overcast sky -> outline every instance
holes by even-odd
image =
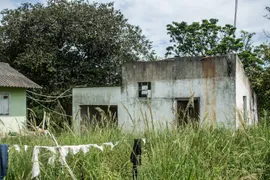
[[[143,31],[144,35],[153,42],[153,46],[158,55],[162,57],[164,56],[166,47],[169,45],[169,37],[166,30],[166,25],[174,21],[180,22],[185,21],[189,23],[196,21],[200,21],[203,19],[215,18],[219,19],[220,26],[228,23],[233,24],[234,14],[234,4],[235,0],[115,0],[115,8],[120,9],[127,19],[128,18],[130,23],[134,25],[139,25]],[[245,30],[251,32],[256,32],[255,43],[260,43],[266,40],[262,30],[270,30],[270,21],[263,17],[267,12],[265,9],[266,6],[270,6],[270,0],[239,0],[238,13],[237,28],[240,30]],[[44,2],[47,0],[0,0],[0,10],[7,8],[15,8],[23,2]],[[96,2],[111,2],[111,0],[96,0]]]

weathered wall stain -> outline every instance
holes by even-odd
[[[205,113],[206,112],[208,112],[208,118],[206,118],[210,121],[216,122],[216,77],[216,62],[214,58],[208,57],[201,60],[202,62],[202,67],[203,79],[204,77],[203,83],[205,98],[205,104],[203,105]]]
[[[215,65],[216,67],[215,60],[216,59],[209,57],[205,57],[207,58],[204,58],[201,60],[202,64],[202,68],[203,78],[212,78],[216,77],[216,70]]]

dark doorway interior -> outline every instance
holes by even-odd
[[[109,105],[111,106],[105,105],[81,105],[81,117],[84,121],[85,122],[90,125],[97,124],[107,125],[109,124],[113,125],[117,124],[118,114],[118,109],[117,105]]]
[[[199,118],[199,98],[194,98],[193,101],[189,101],[189,99],[177,99],[177,106],[178,124],[180,125],[184,125],[188,123],[191,123],[198,122]]]

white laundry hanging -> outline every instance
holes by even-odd
[[[84,154],[88,152],[89,152],[89,145],[80,145],[81,149]]]
[[[94,147],[100,149],[102,152],[104,149],[104,147],[102,146],[100,146],[96,144],[89,144],[90,147]]]
[[[53,156],[48,159],[48,164],[54,164],[56,156],[57,148],[59,151],[60,155],[60,159],[59,159],[62,165],[65,163],[66,163],[66,156],[68,155],[69,151],[74,155],[78,153],[81,149],[84,154],[88,152],[90,147],[94,147],[100,149],[102,152],[104,149],[103,145],[107,145],[111,146],[111,151],[118,143],[117,141],[114,145],[112,142],[107,142],[100,146],[96,144],[79,145],[69,146],[52,146],[54,147],[46,146],[34,146],[33,154],[32,158],[33,164],[32,171],[32,175],[31,179],[32,179],[39,176],[40,174],[40,168],[38,158],[39,153],[41,148],[46,149],[52,152],[53,154]],[[17,148],[19,147],[18,145]]]
[[[80,146],[69,146],[69,152],[70,150],[73,156],[77,154],[80,150],[81,149]]]
[[[39,176],[40,172],[40,168],[38,159],[38,155],[40,151],[40,147],[39,146],[35,146],[33,151],[32,162],[33,160],[32,175],[31,179],[32,179]]]
[[[29,146],[28,145],[24,145],[24,151],[27,152]]]
[[[19,153],[20,151],[20,147],[18,145],[14,145],[15,151],[16,149]]]
[[[118,146],[118,142],[115,143],[115,145],[111,142],[106,142],[108,143],[104,143],[102,144],[111,146],[111,150],[113,150],[113,149],[117,144]]]

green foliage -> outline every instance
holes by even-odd
[[[263,51],[264,59],[265,59],[267,63],[266,63],[267,65],[264,72],[264,76],[262,78],[262,88],[263,92],[261,93],[265,94],[263,101],[265,105],[264,106],[268,108],[266,109],[270,109],[270,65],[270,44],[263,46]],[[270,7],[266,7],[266,9],[268,12],[267,16],[266,16],[270,21]],[[268,39],[268,43],[270,39],[270,36],[269,31],[265,33]]]
[[[241,31],[241,38],[243,43],[243,47],[239,50],[238,55],[238,56],[242,62],[246,73],[252,81],[251,82],[253,86],[254,87],[258,87],[260,82],[261,74],[262,73],[264,69],[265,63],[263,56],[264,49],[265,45],[255,46],[253,46],[253,44],[252,37],[256,34],[254,33],[249,33],[245,31]]]
[[[172,37],[170,42],[174,43],[173,46],[167,47],[167,51],[166,55],[185,56],[204,56],[221,55],[229,53],[234,51],[236,52],[243,47],[243,43],[241,38],[236,38],[235,35],[236,28],[228,24],[223,27],[217,25],[218,19],[212,19],[208,20],[202,20],[202,23],[197,22],[193,22],[193,23],[189,25],[185,22],[178,23],[174,22],[171,24],[167,25],[168,34]]]
[[[113,3],[97,3],[89,4],[86,0],[74,1],[61,0],[59,1],[49,1],[47,6],[37,3],[38,4],[25,3],[16,9],[2,11],[2,19],[0,27],[0,53],[1,61],[7,62],[31,79],[43,87],[42,93],[46,94],[55,95],[77,85],[119,85],[121,80],[121,66],[124,62],[131,61],[137,61],[141,59],[153,59],[154,54],[151,48],[151,42],[143,36],[140,27],[129,24],[120,11],[114,9]],[[65,105],[70,106],[70,99],[63,103]]]
[[[79,136],[68,130],[63,134],[58,134],[56,138],[60,145],[74,145],[95,143],[99,144],[110,141],[114,142],[119,141],[119,144],[112,150],[108,147],[102,152],[95,148],[91,148],[87,154],[79,153],[73,156],[70,153],[67,158],[67,162],[78,179],[132,179],[132,165],[129,159],[132,149],[134,138],[147,138],[147,143],[143,145],[142,160],[142,166],[139,166],[139,175],[140,179],[154,179],[152,180],[171,179],[269,179],[270,175],[270,171],[269,160],[270,156],[269,145],[269,127],[263,124],[250,128],[245,131],[241,130],[234,132],[223,129],[195,129],[188,126],[182,129],[166,130],[137,135],[133,134],[125,134],[116,129],[101,129],[91,130]],[[30,179],[31,175],[32,161],[31,162],[33,146],[38,145],[43,145],[54,146],[54,143],[50,137],[40,136],[21,137],[5,138],[0,141],[11,145],[17,144],[22,147],[26,144],[31,146],[26,153],[22,150],[19,154],[14,148],[10,149],[9,156],[10,161],[7,178],[16,180],[23,179]],[[54,166],[47,164],[48,158],[52,156],[50,152],[41,150],[39,158],[41,166],[41,179],[70,179],[69,174],[66,170],[62,168],[61,164],[56,160]]]

